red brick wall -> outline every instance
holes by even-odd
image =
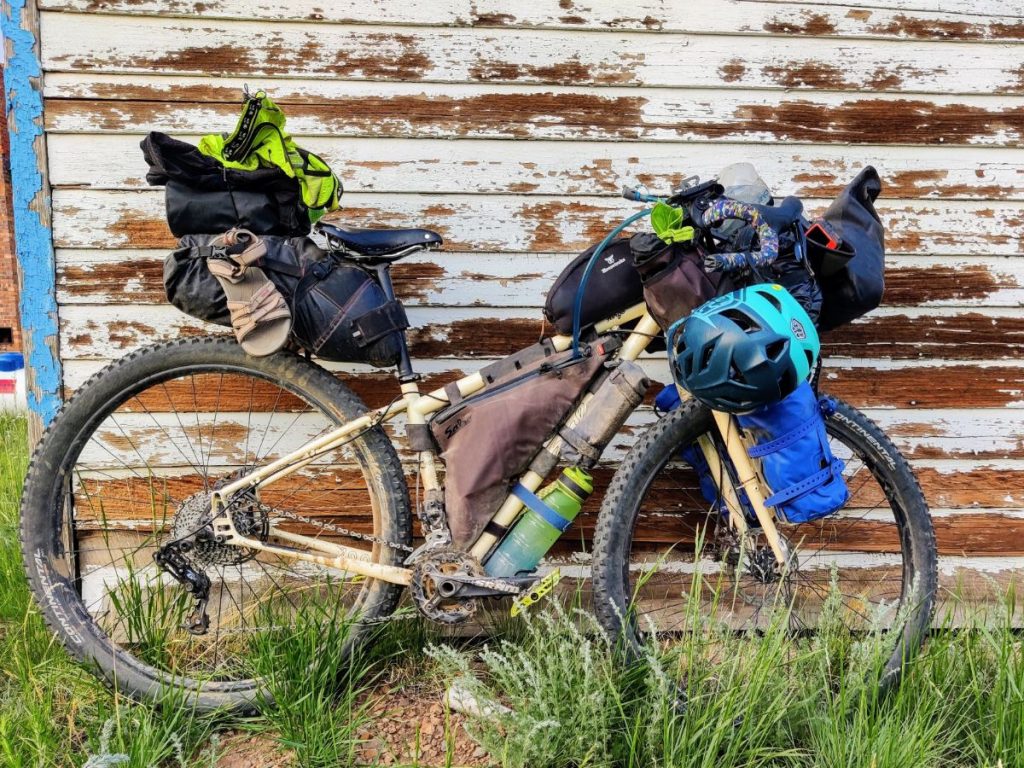
[[[13,228],[10,195],[10,172],[8,158],[8,136],[5,110],[0,106],[0,155],[3,171],[0,175],[0,352],[20,349],[20,337],[15,258],[13,246]],[[0,69],[0,84],[2,84],[2,69]],[[6,337],[9,331],[12,338]]]

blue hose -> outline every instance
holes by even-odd
[[[603,251],[612,240],[624,229],[637,220],[650,214],[652,208],[647,208],[629,217],[614,229],[601,241],[588,262],[576,293],[573,310],[573,324],[572,347],[574,357],[580,357],[579,344],[582,305],[586,285],[592,271]]]

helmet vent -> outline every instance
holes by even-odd
[[[721,312],[721,315],[734,323],[743,331],[748,334],[757,332],[762,330],[759,324],[748,314],[736,309],[728,309]]]
[[[766,345],[765,350],[768,358],[776,362],[780,360],[787,351],[787,347],[786,340],[781,338]]]
[[[730,363],[730,380],[743,384],[745,384],[746,380],[742,372],[734,363]]]
[[[702,370],[706,370],[710,362],[714,352],[714,345],[708,345],[703,349],[699,369]]]
[[[772,295],[772,292],[765,291],[760,293],[761,297],[774,307],[777,311],[782,312],[782,305],[776,296]]]

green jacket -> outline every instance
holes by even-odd
[[[309,210],[310,220],[315,222],[327,212],[338,208],[342,187],[340,180],[320,157],[299,147],[285,129],[285,114],[262,90],[252,95],[246,94],[242,113],[233,132],[229,134],[208,134],[199,141],[198,148],[202,153],[219,161],[226,167],[243,170],[253,170],[263,167],[277,167],[300,184],[303,201]]]

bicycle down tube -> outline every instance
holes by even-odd
[[[211,492],[211,511],[215,535],[224,543],[267,552],[406,586],[411,582],[411,569],[371,562],[373,552],[278,529],[271,523],[271,534],[289,543],[308,547],[312,552],[277,546],[239,534],[228,514],[222,514],[228,500],[238,493],[259,486],[268,486],[302,469],[321,455],[343,445],[356,435],[406,412],[409,424],[426,424],[428,416],[450,404],[443,388],[421,395],[416,380],[401,384],[402,398],[351,421],[289,454]],[[728,453],[750,502],[780,565],[784,565],[784,556],[772,515],[765,506],[759,478],[751,463],[731,417],[716,412],[714,416]],[[661,329],[643,304],[638,304],[623,312],[596,324],[595,329],[599,334],[633,320],[638,321],[618,352],[618,359],[635,361]],[[727,472],[717,471],[712,474],[729,511],[730,524],[741,534],[748,528]],[[440,489],[434,451],[421,451],[418,455],[420,479],[426,492]],[[491,520],[499,526],[510,526],[522,510],[523,502],[510,493]],[[486,387],[482,376],[476,372],[455,382],[461,395],[469,396]],[[484,531],[468,551],[482,561],[497,541],[497,536]],[[542,485],[545,475],[528,469],[518,482],[532,493]],[[704,441],[701,448],[712,467],[722,467],[722,462],[710,441]],[[557,456],[563,448],[562,438],[556,433],[546,441],[542,450]],[[587,394],[568,418],[568,425],[577,422],[586,411],[592,396]],[[557,351],[569,349],[572,336],[558,335],[549,339]]]

